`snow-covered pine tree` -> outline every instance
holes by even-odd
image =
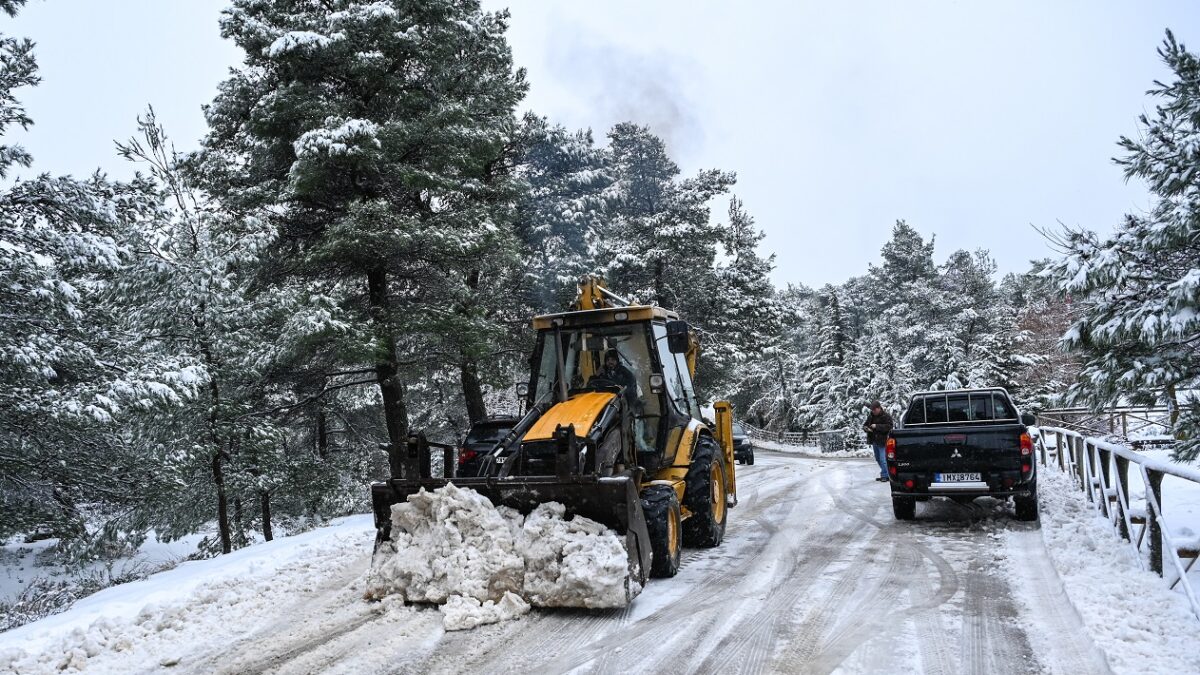
[[[816,347],[803,361],[803,367],[797,382],[795,395],[798,423],[801,428],[823,430],[841,428],[831,421],[840,416],[836,413],[846,404],[847,384],[846,369],[849,341],[846,332],[845,321],[836,289],[830,285],[821,290],[820,298],[821,308],[815,328]]]
[[[820,315],[817,294],[807,287],[790,285],[775,294],[775,304],[779,309],[780,331],[770,339],[759,358],[750,360],[739,368],[732,398],[735,408],[735,412],[763,428],[779,431],[804,431],[798,420],[798,387],[804,361],[813,349]]]
[[[759,230],[741,200],[734,196],[730,200],[722,235],[723,259],[717,263],[714,290],[707,299],[706,309],[701,317],[706,341],[705,373],[700,382],[703,396],[711,400],[729,396],[735,391],[740,372],[756,359],[779,338],[782,328],[780,309],[769,275],[774,268],[774,255],[763,257],[756,249],[765,235]]]
[[[1062,397],[1078,378],[1080,367],[1078,356],[1063,349],[1059,342],[1072,323],[1073,305],[1059,289],[1053,278],[1043,273],[1050,264],[1050,260],[1039,260],[1031,262],[1031,269],[1023,273],[1006,275],[1000,287],[1007,299],[1007,304],[1017,310],[1016,328],[1018,340],[1013,376],[1018,385],[1016,395],[1022,409],[1037,410],[1064,404]]]
[[[716,264],[723,228],[710,220],[709,201],[728,190],[735,180],[732,173],[707,169],[690,178],[679,178],[680,169],[668,156],[665,144],[647,128],[631,123],[620,123],[609,132],[610,169],[614,182],[609,191],[613,203],[611,220],[600,233],[597,258],[603,272],[615,288],[639,300],[679,311],[696,329],[702,342],[709,339],[709,325],[717,320],[721,286]],[[706,348],[702,349],[697,382],[704,391],[711,384],[706,380],[707,364],[719,351]]]
[[[120,154],[139,165],[158,190],[161,206],[157,214],[138,223],[128,238],[133,260],[115,278],[114,293],[124,308],[123,325],[129,335],[136,336],[138,351],[160,360],[181,359],[194,364],[202,393],[171,408],[126,417],[155,472],[158,488],[145,494],[144,507],[131,512],[143,528],[154,528],[165,538],[190,533],[216,518],[220,550],[226,554],[246,541],[245,530],[256,515],[268,540],[272,533],[270,493],[313,456],[306,453],[285,453],[280,418],[264,413],[281,401],[267,377],[287,349],[297,342],[343,332],[345,327],[326,298],[303,293],[294,287],[264,286],[257,279],[262,253],[275,242],[276,231],[259,217],[229,215],[191,185],[152,110],[139,123],[141,137],[117,146]],[[244,501],[255,508],[241,508]]]
[[[522,245],[522,276],[517,280],[525,292],[524,305],[538,313],[562,311],[575,299],[579,279],[596,269],[595,244],[608,219],[612,180],[607,165],[607,152],[595,146],[590,130],[571,132],[536,115],[528,114],[523,119],[520,136],[521,155],[517,167],[517,176],[528,186],[516,206],[515,228]]]
[[[137,532],[131,541],[111,519],[137,504],[146,473],[144,464],[112,422],[124,410],[179,402],[193,390],[196,378],[184,359],[148,360],[132,348],[118,321],[120,312],[109,296],[113,277],[126,263],[128,251],[122,236],[130,224],[152,215],[156,207],[152,191],[142,180],[126,184],[109,181],[98,175],[86,180],[43,175],[31,180],[16,179],[0,192],[0,538],[45,526],[77,553],[84,554],[101,544],[137,544]],[[0,35],[0,138],[15,125],[27,128],[32,122],[17,97],[17,89],[38,84],[37,68],[30,41]],[[18,145],[0,144],[0,177],[30,163],[30,154]],[[19,0],[0,2],[0,10],[13,16],[24,3]]]
[[[348,366],[367,366],[373,373],[382,401],[394,472],[400,472],[399,454],[408,430],[404,374],[422,377],[439,364],[478,357],[488,345],[461,342],[478,336],[485,344],[490,337],[486,305],[475,300],[490,289],[493,256],[511,253],[510,228],[505,226],[515,184],[506,169],[515,125],[513,110],[526,88],[523,71],[514,69],[506,39],[507,12],[488,13],[472,0],[435,0],[423,3],[335,0],[327,2],[235,0],[222,21],[222,32],[245,51],[244,65],[227,80],[206,112],[211,129],[200,166],[207,186],[231,209],[269,208],[279,233],[275,272],[288,277],[340,282],[344,305],[353,318],[352,335],[341,347]],[[463,339],[445,345],[447,335]]]
[[[1149,213],[1129,214],[1110,236],[1068,231],[1060,237],[1066,255],[1052,265],[1063,290],[1078,304],[1079,316],[1064,338],[1064,344],[1084,360],[1082,376],[1071,392],[1079,399],[1097,405],[1126,401],[1136,403],[1166,403],[1173,406],[1172,424],[1179,440],[1172,454],[1177,461],[1195,461],[1200,453],[1200,301],[1200,60],[1169,32],[1158,52],[1174,76],[1169,82],[1158,82],[1149,93],[1159,101],[1153,114],[1139,117],[1142,129],[1137,139],[1122,137],[1119,142],[1125,154],[1117,160],[1128,177],[1144,180],[1154,198]]]

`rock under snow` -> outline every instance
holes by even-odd
[[[431,492],[423,490],[392,508],[392,538],[376,552],[369,577],[368,595],[377,598],[395,594],[408,601],[440,604],[445,615],[443,621],[446,630],[457,630],[516,617],[528,611],[529,606],[602,608],[625,606],[642,588],[628,577],[627,555],[623,538],[599,523],[580,516],[566,521],[564,505],[553,502],[542,504],[526,517],[507,507],[497,507],[479,493],[450,484]]]

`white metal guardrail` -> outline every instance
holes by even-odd
[[[750,439],[789,445],[804,446],[810,446],[815,443],[824,452],[838,452],[848,449],[853,449],[861,446],[856,437],[844,431],[781,432],[759,429],[743,422],[738,423],[745,428]]]
[[[1200,603],[1187,575],[1200,554],[1196,548],[1176,545],[1172,538],[1162,500],[1162,480],[1168,475],[1200,485],[1200,471],[1147,457],[1123,446],[1085,436],[1079,432],[1059,427],[1039,427],[1036,442],[1041,463],[1048,467],[1052,458],[1060,470],[1073,477],[1088,499],[1131,546],[1138,564],[1164,577],[1164,559],[1168,560],[1175,574],[1170,581],[1170,589],[1180,588],[1187,598],[1194,614],[1200,620]],[[1129,466],[1135,464],[1145,487],[1147,507],[1145,511],[1130,509]]]

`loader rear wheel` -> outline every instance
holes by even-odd
[[[681,510],[674,489],[668,485],[651,485],[641,492],[641,502],[646,521],[651,547],[651,562],[650,577],[655,578],[664,578],[676,576],[681,561],[682,526]]]
[[[711,438],[703,437],[699,440],[685,480],[684,503],[692,514],[684,523],[684,543],[690,546],[711,547],[719,546],[724,536],[726,521],[726,470],[720,449]]]

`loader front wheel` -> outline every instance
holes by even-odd
[[[668,578],[676,575],[680,564],[682,544],[682,521],[681,510],[674,489],[668,485],[651,485],[641,492],[641,500],[651,546],[651,562],[650,577],[655,578]]]
[[[722,453],[714,440],[703,436],[699,441],[685,480],[686,484],[684,501],[691,514],[684,524],[684,540],[687,545],[701,547],[716,547],[722,542],[726,524],[726,472]]]

